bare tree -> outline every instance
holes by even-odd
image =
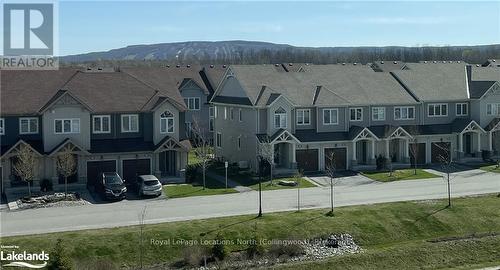
[[[300,212],[300,187],[301,179],[303,176],[303,170],[301,169],[299,169],[297,173],[297,174],[294,175],[295,181],[297,185],[297,211]]]
[[[27,145],[20,144],[17,153],[17,160],[14,166],[15,173],[24,181],[28,183],[28,193],[31,198],[31,183],[35,176],[35,170],[37,163],[36,157],[34,151]]]
[[[419,150],[418,143],[416,138],[415,138],[413,139],[412,139],[410,144],[409,145],[409,150],[412,156],[413,156],[414,164],[413,163],[414,171],[414,175],[418,174],[417,173],[417,166]]]
[[[332,150],[330,153],[324,155],[326,156],[325,172],[330,179],[330,191],[331,209],[329,214],[333,215],[334,205],[334,187],[336,183],[337,182],[335,177],[336,171],[336,159],[335,154]]]
[[[195,154],[200,161],[200,163],[202,170],[203,189],[207,188],[206,187],[206,171],[208,164],[214,157],[214,151],[213,147],[210,142],[208,129],[200,124],[200,122],[197,117],[193,117],[193,121],[191,127],[192,143],[193,141],[194,146],[193,150]]]
[[[270,168],[270,185],[273,185],[273,177],[274,157],[274,146],[271,142],[269,138],[266,138],[264,141],[259,144],[258,151],[258,155],[265,161],[269,164]]]
[[[56,165],[58,173],[63,177],[64,177],[65,185],[65,197],[67,194],[67,187],[68,185],[67,180],[68,178],[76,173],[76,159],[71,148],[68,144],[64,149],[59,152],[56,158]]]
[[[451,156],[451,149],[447,147],[443,147],[440,143],[435,143],[436,147],[438,147],[439,148],[441,153],[438,155],[438,159],[441,166],[441,167],[445,173],[445,180],[447,181],[448,199],[448,203],[447,207],[451,207],[451,184],[450,186],[451,179],[451,175],[453,167],[453,162]],[[451,148],[451,143],[450,146]]]
[[[145,225],[145,221],[147,206],[144,206],[143,210],[141,211],[139,215],[140,237],[140,246],[139,244],[140,250],[140,269],[143,269],[143,258],[144,250],[143,246],[144,240],[144,233],[143,233]]]

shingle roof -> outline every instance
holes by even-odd
[[[462,100],[468,99],[466,76],[465,75],[465,63],[459,63],[455,62],[451,63],[438,63],[431,62],[427,63],[407,63],[405,67],[409,69],[395,71],[391,72],[416,95],[419,100],[426,101]]]
[[[294,135],[299,141],[304,142],[330,141],[344,141],[349,140],[348,133],[349,132],[321,132],[319,133],[314,130],[296,130],[295,134]]]
[[[405,65],[405,63],[400,61],[375,61],[370,65],[373,70],[377,72],[388,72],[397,70],[401,70]]]

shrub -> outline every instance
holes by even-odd
[[[387,167],[387,158],[381,155],[380,155],[376,157],[376,167],[377,171],[383,170],[383,169]]]
[[[53,251],[50,255],[50,259],[48,264],[47,269],[52,270],[69,270],[73,269],[72,263],[70,259],[66,254],[62,245],[62,240],[58,239],[56,243]]]
[[[53,190],[53,184],[51,180],[47,179],[44,179],[40,181],[40,190],[44,192],[51,191]]]
[[[204,265],[204,263],[205,259],[209,257],[209,255],[207,249],[201,246],[196,245],[194,246],[189,246],[183,249],[183,260],[185,264],[189,266],[196,267]]]
[[[270,249],[269,253],[277,257],[285,256],[292,257],[293,257],[305,254],[305,250],[303,246],[301,244],[297,243],[282,243],[280,244],[273,244]]]
[[[212,248],[212,254],[216,259],[223,260],[226,256],[228,252],[224,242],[224,239],[219,235],[217,235],[214,246]]]
[[[251,239],[250,243],[246,251],[247,255],[248,258],[252,259],[256,256],[264,254],[264,250],[265,252],[263,245],[261,245],[260,240],[261,239],[254,238],[252,239]]]
[[[195,181],[197,176],[198,169],[196,165],[187,165],[186,168],[185,172],[185,176],[186,182],[191,183]]]
[[[482,160],[487,162],[491,161],[491,151],[486,150],[482,150]]]
[[[79,262],[78,261],[76,270],[117,270],[120,268],[113,262],[108,260],[102,259],[99,259],[95,260]]]

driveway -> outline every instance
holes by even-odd
[[[374,181],[369,178],[357,173],[353,172],[348,172],[339,175],[334,178],[334,183],[335,187],[346,186],[353,186],[364,185],[374,183]],[[330,177],[326,176],[311,176],[307,177],[312,181],[323,187],[329,187],[331,182],[330,181]]]
[[[0,216],[1,226],[0,230],[1,236],[23,235],[88,229],[105,228],[138,224],[141,211],[146,207],[145,223],[149,224],[176,221],[249,214],[256,214],[258,207],[258,192],[252,191],[242,193],[173,199],[129,200],[111,203],[69,207],[51,208],[1,212]],[[447,197],[446,181],[441,178],[416,180],[411,180],[383,183],[372,181],[367,182],[363,179],[355,177],[342,179],[342,183],[335,188],[335,206],[342,206],[413,200],[436,199]],[[452,173],[452,197],[492,193],[500,193],[500,175],[493,173],[476,170]],[[263,207],[264,213],[294,210],[297,206],[297,190],[293,189],[263,191]],[[328,208],[330,203],[330,187],[314,187],[301,189],[301,208]],[[353,185],[348,184],[350,179],[357,184]]]

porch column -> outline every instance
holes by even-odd
[[[58,183],[58,178],[59,180],[57,166],[57,161],[55,157],[53,157],[51,158],[52,162],[52,169],[53,167],[52,175],[52,179],[53,185],[59,184]]]
[[[390,159],[390,139],[386,139],[385,144],[385,154],[386,158]]]
[[[410,162],[409,151],[409,139],[405,139],[404,142],[404,156],[403,158],[405,163],[409,163]]]
[[[375,164],[375,140],[371,140],[372,150],[371,148],[370,159],[370,164]]]
[[[160,159],[159,157],[160,153],[153,153],[154,165],[155,165],[154,169],[154,173],[157,178],[159,179],[161,178],[160,163],[159,165]]]
[[[481,133],[479,132],[475,133],[477,134],[477,148],[476,152],[478,153],[477,157],[481,157],[481,151],[482,153],[481,144]]]
[[[493,144],[492,146],[493,142],[492,137],[493,131],[489,131],[488,134],[488,149],[491,153],[493,150]]]
[[[352,143],[352,157],[351,166],[357,165],[356,154],[356,143],[358,142],[354,141]]]
[[[292,163],[296,163],[296,144],[294,143],[292,143]]]
[[[464,134],[460,133],[458,135],[458,149],[457,158],[459,161],[462,157],[463,155],[463,135]]]

